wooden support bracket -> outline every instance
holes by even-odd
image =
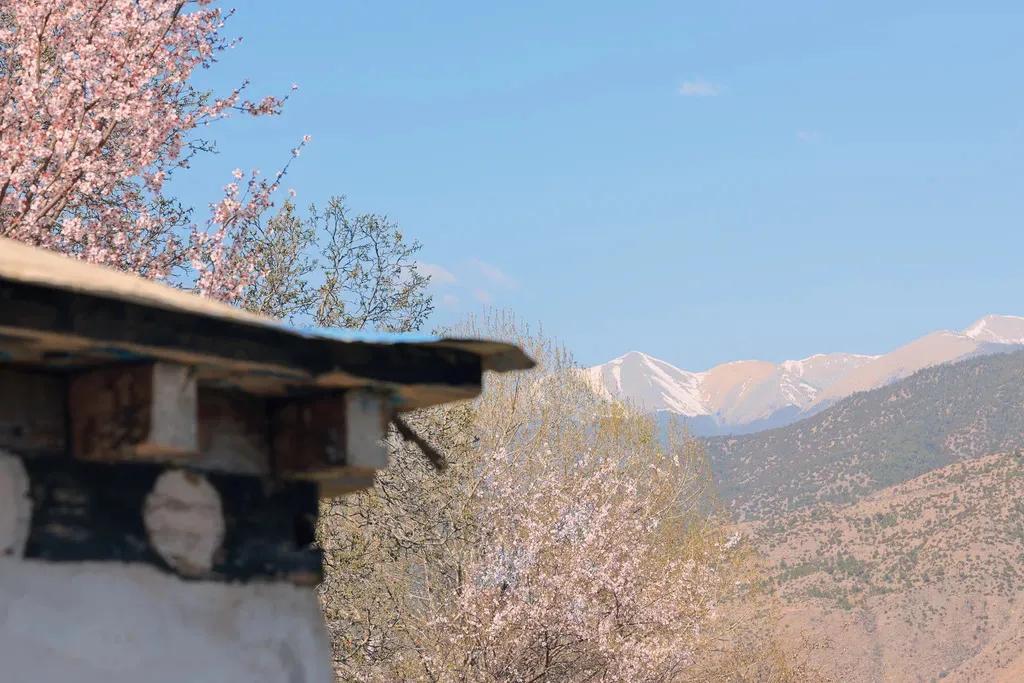
[[[386,396],[376,392],[349,391],[342,393],[289,399],[281,402],[272,410],[272,451],[275,471],[284,477],[313,480],[320,482],[322,495],[334,495],[372,486],[374,472],[387,466],[387,452],[383,442],[390,415],[390,407]]]
[[[68,389],[72,452],[79,459],[94,461],[138,460],[185,461],[195,458],[199,450],[198,437],[198,402],[195,376],[190,367],[162,362],[157,363],[117,365],[86,371],[71,378]]]

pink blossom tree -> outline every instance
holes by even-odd
[[[684,438],[663,444],[652,419],[594,394],[562,348],[505,317],[454,329],[455,334],[515,339],[541,364],[532,372],[490,377],[483,395],[473,403],[432,410],[411,417],[415,430],[447,453],[450,467],[441,475],[427,468],[421,455],[396,444],[392,466],[380,475],[374,490],[324,504],[320,532],[328,572],[321,593],[340,680],[507,681],[569,681],[791,680],[751,675],[764,670],[759,656],[746,657],[744,641],[766,652],[771,639],[753,632],[764,624],[751,599],[750,554],[732,528],[705,510],[709,483],[706,461],[695,443]],[[735,677],[721,667],[742,654]]]
[[[575,454],[569,463],[545,447],[526,467],[508,452],[490,453],[486,459],[482,511],[491,526],[471,560],[463,568],[464,579],[451,609],[440,613],[429,625],[438,645],[424,650],[423,667],[437,681],[454,676],[480,680],[546,680],[675,681],[696,663],[730,572],[722,571],[734,542],[723,538],[699,554],[686,546],[685,534],[671,524],[673,505],[664,494],[689,475],[677,462],[650,463],[646,471],[634,471],[601,447]]]
[[[221,36],[225,15],[206,0],[0,0],[0,234],[148,277],[161,278],[187,271],[199,292],[222,299],[237,300],[254,268],[242,245],[253,221],[271,205],[271,198],[287,168],[268,178],[237,170],[201,226],[194,225],[188,211],[164,191],[171,175],[187,167],[192,156],[213,147],[195,132],[237,111],[254,116],[277,114],[286,98],[244,99],[245,84],[220,97],[197,89],[189,82],[194,70],[212,65],[217,54],[231,45]]]
[[[659,444],[652,421],[623,406],[602,400],[591,391],[564,351],[547,340],[525,334],[509,323],[501,336],[517,337],[541,363],[538,369],[522,376],[490,378],[486,394],[477,403],[476,459],[472,506],[479,528],[475,543],[461,559],[450,597],[437,593],[422,632],[430,645],[418,654],[425,677],[435,680],[540,681],[679,681],[705,655],[719,603],[731,595],[741,554],[724,528],[712,523],[694,534],[690,525],[702,521],[696,505],[707,484],[701,453],[690,441],[678,441],[670,447]]]

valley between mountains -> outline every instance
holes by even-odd
[[[817,653],[818,664],[843,681],[1024,681],[1024,349],[1024,318],[988,315],[961,332],[935,332],[882,356],[831,354],[780,363],[749,361],[726,364],[701,373],[688,373],[636,352],[586,372],[598,391],[659,413],[663,421],[678,420],[702,437],[722,504],[753,542],[763,560],[766,583],[781,603],[783,630],[791,635],[811,633],[823,646]]]

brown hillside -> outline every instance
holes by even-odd
[[[785,605],[785,628],[817,634],[832,642],[826,658],[853,681],[1024,680],[1024,457],[1018,454],[1002,454],[951,464],[844,506],[824,502],[748,526],[766,558],[773,584]]]

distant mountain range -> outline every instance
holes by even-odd
[[[702,372],[687,371],[643,353],[635,351],[584,371],[594,388],[603,396],[629,402],[641,409],[659,412],[664,416],[680,416],[696,436],[743,434],[787,425],[812,415],[846,397],[890,384],[924,368],[977,356],[1014,350],[1024,344],[1024,317],[989,314],[960,332],[942,331],[931,333],[885,354],[875,356],[847,353],[818,354],[804,359],[776,363],[754,360],[736,361],[722,364]]]
[[[740,520],[766,519],[819,503],[844,504],[855,502],[885,487],[892,486],[953,463],[994,453],[1012,453],[1024,450],[1024,351],[971,358],[960,362],[926,368],[905,379],[874,390],[853,395],[810,418],[785,427],[748,435],[705,438],[704,442],[721,496]]]
[[[637,351],[583,371],[597,393],[657,413],[662,420],[682,419],[702,441],[720,500],[763,559],[764,583],[781,602],[781,633],[797,642],[808,634],[819,641],[810,658],[834,679],[856,683],[881,680],[934,681],[1024,681],[1024,444],[1024,317],[989,315],[959,332],[936,331],[880,356],[834,353],[785,362],[739,361],[692,373]]]
[[[814,658],[842,681],[1024,681],[1024,349],[936,365],[872,390],[856,393],[798,423],[753,434],[703,438],[721,500],[762,554],[770,585],[782,602],[784,628],[822,638],[825,646]],[[987,326],[973,326],[968,331],[991,338]]]

